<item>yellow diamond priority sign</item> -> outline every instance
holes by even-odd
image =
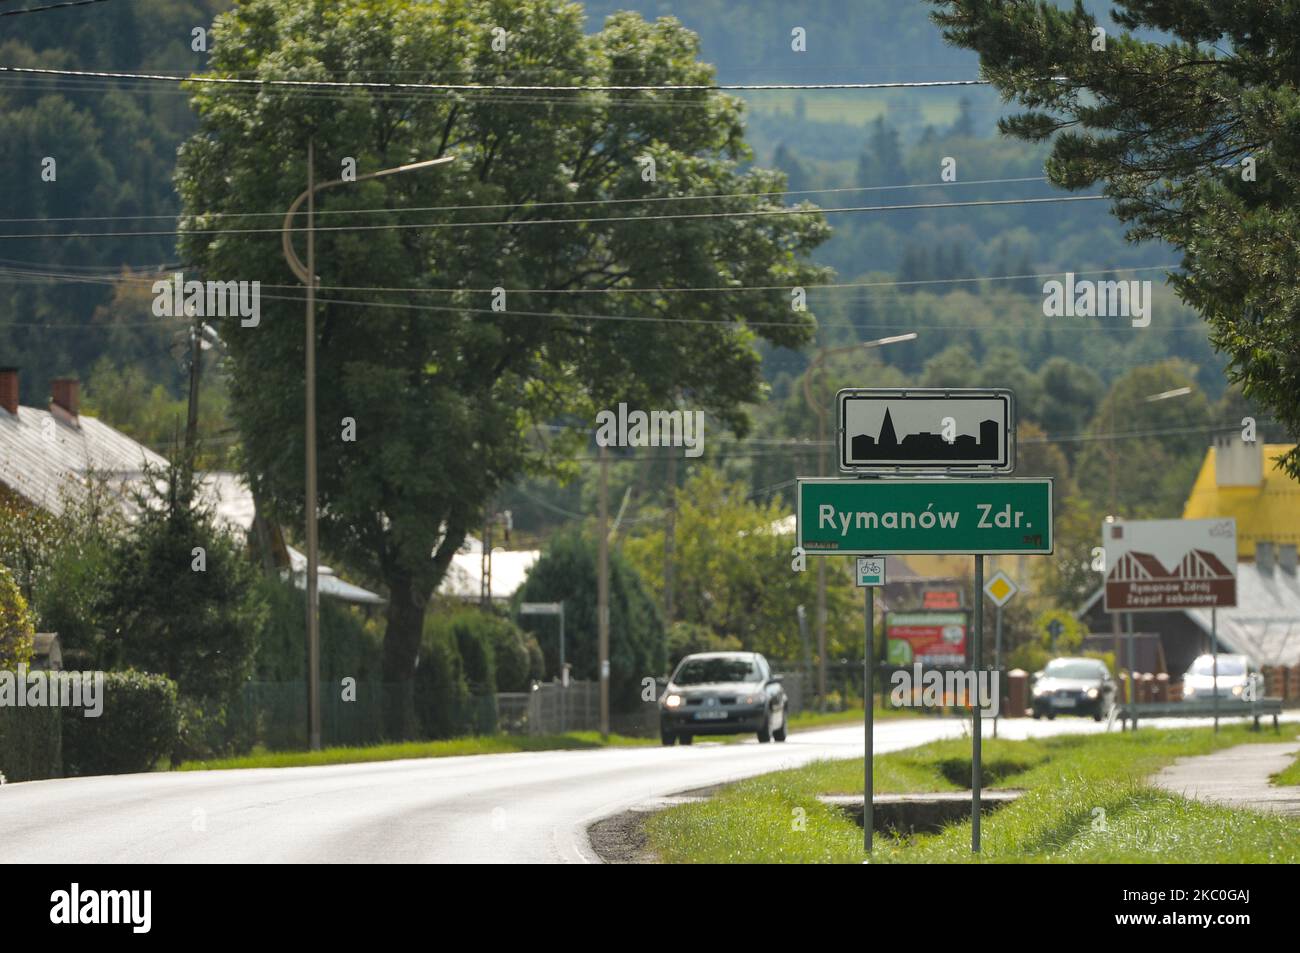
[[[999,570],[989,580],[984,587],[984,591],[991,601],[999,608],[1005,605],[1019,591],[1018,587],[1003,571]]]

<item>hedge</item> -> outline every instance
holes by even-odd
[[[131,671],[103,673],[103,711],[98,717],[85,717],[84,708],[62,708],[63,764],[65,776],[110,774],[150,771],[161,758],[171,755],[179,739],[180,717],[176,683],[165,676]],[[75,677],[94,678],[92,673],[73,673]]]
[[[0,705],[0,774],[7,783],[62,777],[60,710],[52,707],[14,707]]]

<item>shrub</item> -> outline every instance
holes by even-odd
[[[8,783],[62,777],[60,709],[48,706],[19,708],[5,705],[0,710],[0,776]]]
[[[675,622],[669,628],[667,636],[668,658],[668,668],[670,672],[687,655],[704,652],[725,651],[740,651],[743,647],[741,641],[733,636],[722,636],[705,626],[690,622]]]
[[[102,712],[98,717],[86,717],[83,708],[62,708],[62,721],[64,773],[68,776],[139,772],[151,770],[159,759],[172,753],[179,739],[180,715],[176,683],[166,676],[132,671],[104,673]],[[71,673],[72,677],[92,679],[91,673]]]
[[[13,668],[22,663],[30,662],[33,652],[34,628],[26,602],[8,569],[0,565],[0,668]]]
[[[247,557],[245,545],[218,525],[212,512],[202,501],[193,471],[179,459],[163,472],[146,467],[142,490],[136,496],[138,516],[127,533],[115,542],[110,559],[111,583],[99,611],[108,634],[105,659],[114,668],[160,672],[174,679],[183,694],[197,698],[232,698],[252,671],[256,635],[265,613],[256,585],[256,571]]]
[[[268,610],[258,632],[254,671],[256,680],[271,682],[304,682],[306,666],[306,595],[290,583],[275,578],[261,577],[256,586]],[[333,599],[321,599],[319,613],[322,681],[336,683],[345,676],[365,681],[381,678],[382,668],[382,636],[367,625],[358,611]]]
[[[546,551],[533,567],[515,599],[530,602],[565,602],[566,654],[575,678],[587,680],[598,679],[596,600],[596,542],[571,530],[554,535]],[[659,611],[639,575],[617,550],[610,550],[609,569],[610,697],[614,711],[635,711],[639,705],[643,678],[664,672],[666,661],[666,641],[664,627]],[[558,631],[553,619],[525,616],[523,624],[536,635],[545,653],[547,674],[558,675]]]
[[[433,739],[449,738],[468,732],[468,726],[465,722],[469,693],[459,652],[450,633],[443,628],[426,623],[414,679],[414,698],[415,714],[422,737]]]

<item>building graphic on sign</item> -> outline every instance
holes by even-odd
[[[1000,450],[1001,424],[996,420],[988,419],[980,421],[978,438],[969,434],[959,434],[950,442],[940,434],[924,431],[906,434],[901,440],[897,436],[890,409],[886,409],[879,433],[874,437],[868,434],[853,435],[851,445],[852,457],[855,461],[866,462],[881,460],[954,461],[977,461],[998,457]]]
[[[1236,604],[1235,529],[1230,521],[1144,521],[1106,524],[1103,529],[1107,560],[1105,595],[1107,609],[1128,611],[1204,607],[1226,607]]]

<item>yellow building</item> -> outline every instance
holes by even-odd
[[[1234,517],[1237,525],[1238,559],[1255,561],[1257,542],[1270,543],[1279,548],[1300,543],[1300,484],[1278,468],[1275,460],[1293,448],[1285,444],[1247,444],[1234,434],[1229,438],[1218,438],[1208,451],[1182,514],[1184,519]]]

